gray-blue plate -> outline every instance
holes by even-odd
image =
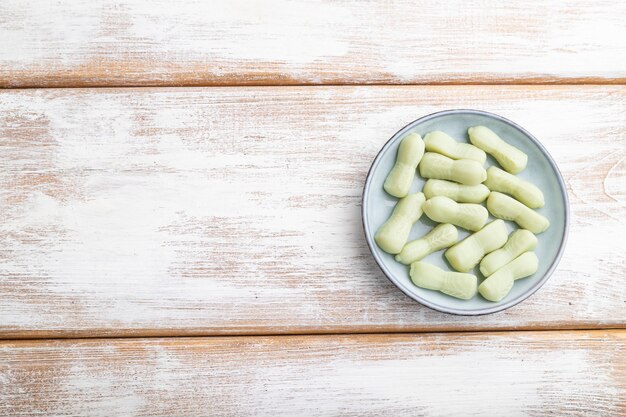
[[[448,110],[425,116],[404,127],[387,142],[376,157],[370,169],[364,186],[362,204],[362,217],[366,240],[374,258],[385,275],[408,296],[429,307],[442,312],[463,315],[476,315],[492,313],[506,309],[524,300],[538,290],[548,279],[555,269],[561,257],[566,242],[569,220],[569,209],[566,188],[562,177],[554,161],[537,139],[520,126],[498,115],[476,110]],[[535,250],[539,260],[538,271],[532,276],[516,281],[510,293],[500,302],[494,303],[483,299],[479,294],[470,300],[460,300],[438,292],[416,287],[410,280],[408,267],[395,261],[393,256],[382,251],[373,240],[374,233],[389,217],[397,199],[387,194],[383,188],[384,180],[394,164],[400,140],[409,132],[416,132],[423,136],[432,130],[441,130],[460,141],[469,142],[466,129],[478,125],[487,126],[509,143],[524,151],[528,156],[528,166],[518,176],[539,186],[545,196],[545,206],[537,211],[549,219],[551,225],[549,229],[538,236],[538,244]],[[424,215],[411,230],[410,240],[421,237],[436,225]],[[443,256],[443,250],[427,256],[424,260],[447,270],[452,270]],[[425,181],[417,172],[411,192],[421,191]],[[460,240],[470,233],[458,227]],[[486,166],[499,165],[489,155]],[[513,222],[506,222],[510,232],[518,227]],[[474,272],[479,278],[479,284],[484,279],[476,266]]]

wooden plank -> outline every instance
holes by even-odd
[[[243,0],[181,2],[174,7],[167,0],[149,1],[144,0],[48,2],[33,0],[3,0],[0,6],[0,87],[47,86],[230,85],[272,84],[454,83],[626,83],[626,3],[602,0],[518,1],[513,2],[456,0],[443,4],[439,1],[371,1],[367,2],[316,0],[303,1],[273,0],[253,3]]]
[[[296,415],[427,416],[541,416],[547,413],[571,416],[617,416],[626,414],[626,339],[624,331],[532,332],[459,334],[253,337],[217,338],[130,339],[3,342],[0,346],[0,410],[3,415],[107,416],[250,415],[292,416]]]
[[[0,336],[7,338],[123,335],[180,335],[411,331],[486,329],[625,327],[626,307],[622,278],[626,275],[625,225],[626,209],[626,86],[538,87],[467,86],[463,87],[349,87],[8,90],[0,93]],[[518,121],[542,140],[563,171],[570,194],[572,214],[570,238],[558,271],[540,292],[508,312],[480,317],[458,317],[434,312],[405,297],[381,274],[364,243],[360,215],[360,195],[368,167],[379,149],[395,131],[418,116],[453,107],[486,109]]]

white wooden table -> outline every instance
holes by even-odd
[[[62,1],[0,1],[0,87],[0,162],[0,415],[230,415],[611,416],[626,414],[626,3],[606,1],[507,2],[485,1],[264,1]],[[434,312],[407,298],[387,281],[370,257],[361,229],[360,195],[367,170],[378,150],[397,129],[422,115],[449,108],[475,108],[495,112],[520,123],[540,139],[558,163],[567,184],[572,214],[569,242],[557,272],[537,294],[508,311],[482,317],[460,317]]]

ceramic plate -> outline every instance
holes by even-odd
[[[565,245],[568,227],[569,211],[565,184],[555,163],[546,150],[535,137],[518,125],[498,115],[476,110],[448,110],[423,117],[407,125],[393,136],[384,146],[374,160],[368,174],[363,191],[362,216],[366,239],[374,258],[385,275],[404,293],[415,300],[433,309],[448,313],[464,315],[480,315],[504,310],[524,300],[536,291],[545,283],[557,266]],[[467,128],[481,124],[491,129],[507,142],[524,151],[528,156],[528,166],[518,176],[540,187],[545,196],[545,206],[537,211],[548,218],[551,224],[550,228],[538,236],[538,244],[535,250],[539,260],[539,267],[534,275],[516,281],[510,293],[502,300],[496,303],[485,300],[478,293],[472,300],[460,300],[438,292],[417,287],[410,281],[409,267],[395,261],[393,256],[382,251],[372,239],[376,231],[388,218],[398,200],[384,192],[383,183],[394,164],[400,140],[409,132],[416,132],[423,137],[430,131],[441,130],[458,140],[469,143]],[[409,241],[421,237],[437,224],[424,215],[413,227]],[[442,250],[429,255],[422,260],[448,270],[453,270],[444,258]],[[417,172],[410,192],[421,191],[425,182]],[[486,166],[499,166],[492,157],[488,156]],[[484,279],[476,266],[473,272],[479,279],[479,285]],[[460,240],[470,233],[458,227]],[[506,222],[510,232],[518,227],[511,222]]]

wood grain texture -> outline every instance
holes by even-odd
[[[518,1],[513,2],[456,0],[444,3],[432,0],[412,1],[336,1],[322,0],[300,1],[277,0],[253,2],[243,0],[171,2],[138,0],[52,2],[41,0],[2,0],[0,6],[0,86],[88,86],[181,85],[421,83],[626,83],[626,2],[600,0]]]
[[[6,338],[67,336],[249,334],[553,328],[620,327],[626,326],[626,300],[623,289],[626,265],[626,86],[564,87],[444,86],[438,87],[261,87],[240,88],[8,90],[0,93],[0,335]],[[567,181],[572,213],[569,242],[557,272],[536,295],[506,312],[480,317],[458,317],[434,312],[405,297],[380,273],[365,244],[360,220],[360,195],[367,171],[378,150],[397,129],[414,119],[434,111],[454,107],[483,109],[507,116],[536,134],[555,158]]]
[[[66,416],[187,416],[204,415],[229,416],[309,416],[359,415],[364,416],[543,416],[547,414],[574,416],[620,416],[626,414],[626,337],[624,331],[533,332],[457,334],[202,338],[3,342],[0,348],[0,414],[15,416],[45,415]]]

